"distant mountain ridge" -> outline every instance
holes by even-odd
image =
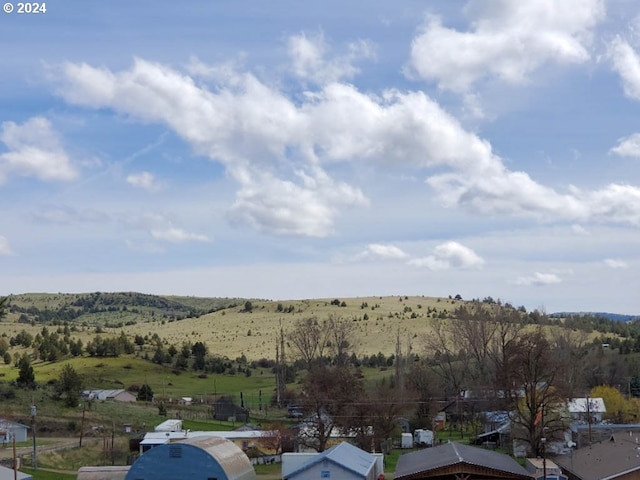
[[[584,316],[599,317],[604,318],[615,321],[626,322],[634,321],[640,319],[640,315],[628,315],[612,313],[604,312],[557,312],[549,315],[550,317],[557,318],[561,318],[573,316]]]

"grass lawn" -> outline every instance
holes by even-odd
[[[20,471],[27,474],[32,475],[34,480],[76,480],[76,474],[70,474],[58,472],[54,472],[46,470],[40,469],[35,470],[30,468],[21,468]]]

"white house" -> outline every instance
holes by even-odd
[[[5,444],[13,442],[14,437],[16,442],[26,442],[28,438],[28,431],[30,427],[22,424],[5,419],[0,419],[0,439],[4,445]]]
[[[588,397],[586,398],[574,398],[568,402],[567,407],[569,413],[574,421],[579,421],[587,423],[589,415],[591,418],[591,423],[598,423],[602,422],[603,414],[607,412],[605,404],[602,398],[598,397],[594,398]]]
[[[87,398],[91,400],[97,400],[104,401],[111,400],[123,402],[134,402],[137,400],[136,396],[129,392],[123,389],[112,389],[110,390],[87,390],[83,392],[83,397]]]
[[[371,454],[352,445],[347,442],[343,442],[323,452],[312,454],[292,454],[286,453],[282,455],[282,480],[301,480],[310,478],[350,480],[377,480],[379,476],[384,473],[382,455]]]

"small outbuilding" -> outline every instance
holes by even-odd
[[[257,480],[254,468],[246,454],[231,441],[216,436],[201,436],[176,442],[157,446],[138,458],[136,462],[131,466],[125,478],[127,480],[179,480],[183,479],[196,480]]]
[[[16,442],[26,442],[28,439],[28,431],[30,427],[26,425],[6,419],[0,419],[0,440],[4,445],[13,442],[14,438]]]
[[[343,442],[323,452],[315,454],[283,454],[282,476],[283,480],[323,479],[324,478],[344,480],[377,480],[383,472],[382,462],[380,457],[369,453],[347,442]]]
[[[232,397],[226,396],[222,396],[215,401],[213,406],[214,416],[215,420],[232,421],[243,423],[247,423],[249,420],[249,410],[235,404]]]
[[[467,480],[489,479],[498,480],[531,480],[532,476],[510,456],[481,448],[453,442],[431,448],[401,455],[398,461],[394,476],[394,480],[411,480],[434,479],[457,480],[463,478]]]

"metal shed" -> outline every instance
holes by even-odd
[[[77,480],[124,480],[130,467],[128,466],[88,466],[79,468],[77,475]]]
[[[131,467],[125,480],[212,480],[257,480],[256,475],[250,460],[242,450],[231,441],[216,436],[201,436],[158,446],[150,450],[140,457]]]

